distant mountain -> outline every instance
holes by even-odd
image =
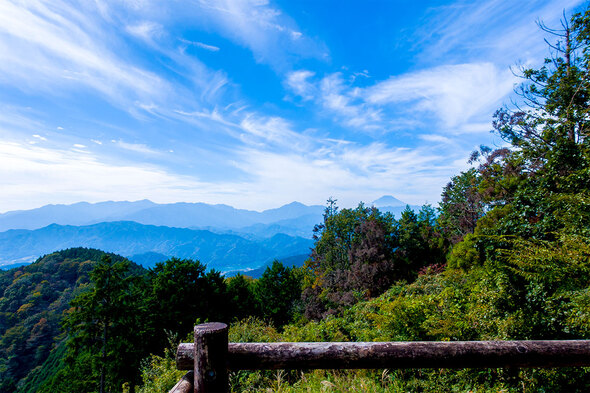
[[[11,229],[38,229],[54,223],[65,225],[86,225],[104,221],[116,221],[118,216],[132,214],[137,211],[152,207],[156,205],[152,201],[147,200],[132,202],[102,202],[93,204],[84,202],[68,205],[47,205],[37,209],[12,211],[0,214],[0,231],[5,231]]]
[[[408,204],[394,197],[389,195],[386,195],[372,202],[372,205],[379,208],[380,207],[404,207]]]
[[[372,202],[371,205],[377,208],[383,212],[388,212],[394,215],[398,219],[400,218],[403,211],[408,207],[413,211],[418,212],[422,207],[418,205],[410,205],[390,195],[386,195]]]
[[[322,220],[323,206],[307,206],[300,203],[294,202],[276,209],[271,209],[261,212],[239,209],[226,205],[213,205],[202,203],[187,203],[157,204],[147,200],[133,202],[104,202],[92,204],[84,202],[68,205],[49,205],[36,209],[21,211],[13,211],[0,214],[0,232],[12,229],[27,229],[32,230],[42,228],[51,224],[68,225],[89,225],[101,222],[130,221],[148,225],[157,225],[181,228],[203,228],[208,227],[227,230],[236,230],[258,225],[253,231],[258,235],[264,235],[270,237],[279,232],[267,233],[264,229],[264,225],[278,225],[291,234],[302,230],[302,224],[298,221],[301,217],[306,226],[311,219],[315,221],[314,225]],[[239,232],[249,233],[247,229]],[[290,227],[285,229],[288,221]]]
[[[169,256],[198,259],[212,268],[223,271],[251,269],[256,268],[270,261],[308,253],[313,240],[281,234],[259,241],[250,240],[236,235],[226,234],[217,234],[209,231],[138,224],[134,222],[119,221],[83,226],[58,225],[54,224],[35,230],[11,230],[0,233],[0,265],[34,261],[38,256],[62,249],[74,247],[91,247],[119,254],[139,263],[146,263],[148,267]]]

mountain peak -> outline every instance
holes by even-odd
[[[403,207],[407,205],[408,204],[390,195],[386,195],[372,202],[372,205],[376,207],[383,207],[387,206],[392,207]]]

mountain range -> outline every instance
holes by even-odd
[[[296,202],[260,212],[233,208],[227,205],[213,205],[202,203],[183,203],[159,204],[146,200],[132,202],[108,202],[92,203],[82,202],[70,205],[47,205],[37,209],[12,211],[0,214],[0,267],[30,263],[42,255],[70,247],[90,247],[120,254],[147,268],[171,257],[198,259],[210,267],[224,272],[257,270],[276,259],[299,265],[306,259],[313,244],[312,237],[314,226],[322,221],[323,206],[315,205],[309,206]],[[398,216],[407,204],[391,196],[383,196],[370,205]]]
[[[211,227],[233,229],[251,226],[257,224],[269,224],[307,216],[321,217],[324,207],[318,205],[310,206],[294,202],[276,209],[271,209],[260,212],[240,209],[236,209],[230,206],[221,204],[213,205],[202,203],[185,203],[159,204],[146,200],[131,202],[109,202],[92,203],[82,202],[70,205],[47,205],[36,209],[13,211],[0,214],[0,231],[11,229],[38,229],[51,224],[70,225],[89,225],[101,222],[126,221],[132,221],[142,224],[186,228],[194,228]]]

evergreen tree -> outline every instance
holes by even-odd
[[[301,280],[294,267],[290,268],[275,260],[272,265],[266,268],[262,276],[257,281],[254,288],[254,292],[260,312],[262,317],[273,322],[277,327],[281,327],[292,320],[295,312],[296,302],[300,299],[301,291]]]
[[[197,260],[172,258],[162,263],[158,263],[149,273],[150,287],[149,301],[152,318],[155,328],[155,337],[153,341],[153,352],[161,351],[167,343],[167,332],[183,337],[192,331],[196,320],[228,321],[229,317],[229,298],[224,280],[220,273],[215,271],[206,272],[206,266]]]
[[[65,318],[63,324],[68,336],[69,359],[75,360],[72,364],[89,368],[94,383],[84,389],[89,391],[97,389],[100,393],[121,391],[121,387],[124,382],[135,383],[138,373],[139,362],[143,355],[141,346],[143,331],[142,318],[145,314],[140,277],[128,275],[130,263],[126,260],[114,262],[107,254],[94,268],[90,274],[91,284],[90,288],[76,297],[71,303],[72,308]],[[76,362],[82,358],[86,359],[84,363]]]

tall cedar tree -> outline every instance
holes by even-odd
[[[70,358],[84,358],[94,380],[91,386],[85,387],[87,391],[97,390],[101,393],[109,391],[120,391],[123,383],[128,382],[135,385],[138,372],[139,362],[144,355],[141,350],[143,340],[142,323],[145,316],[145,310],[142,303],[142,277],[128,275],[130,263],[126,260],[113,262],[110,256],[106,255],[96,265],[90,274],[91,289],[77,296],[71,303],[72,308],[63,321],[63,325],[69,336],[68,344]]]

